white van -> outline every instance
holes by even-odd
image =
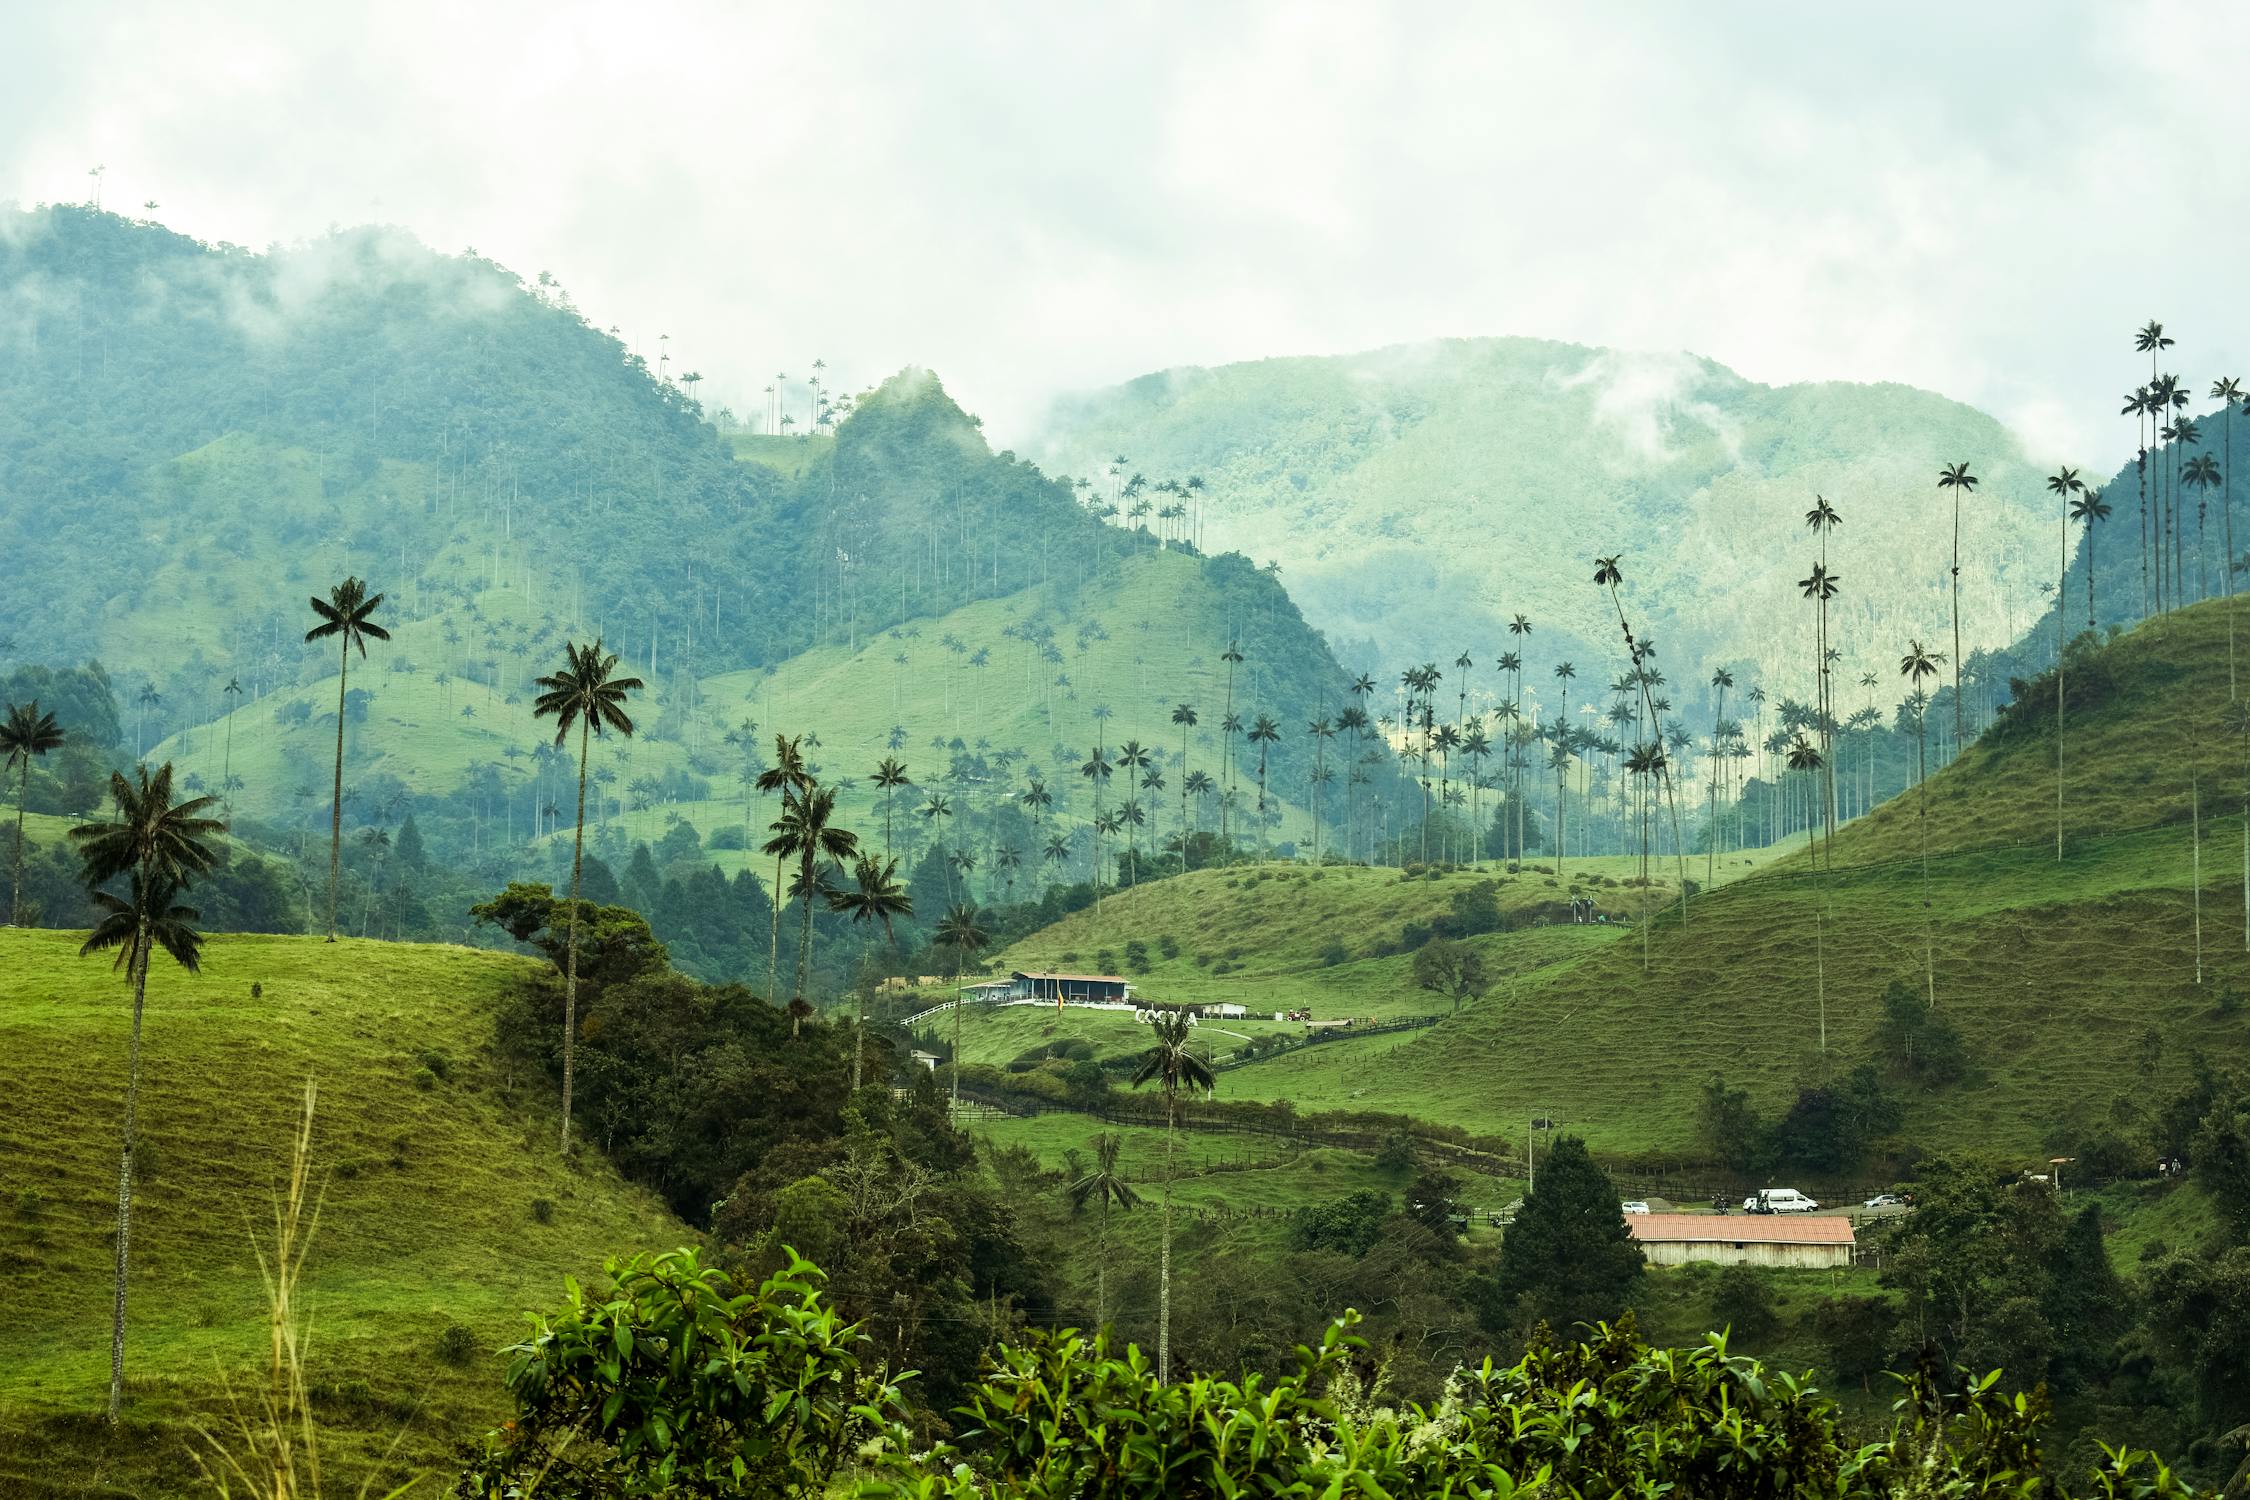
[[[1745,1213],[1810,1213],[1820,1208],[1818,1203],[1792,1188],[1768,1188],[1752,1195],[1743,1201],[1742,1208]]]

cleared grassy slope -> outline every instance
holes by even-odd
[[[2036,1153],[2107,1111],[2114,1096],[2141,1094],[2186,1070],[2194,1050],[2239,1058],[2250,1045],[2250,1016],[2220,1006],[2227,988],[2250,993],[2242,885],[2243,823],[2235,808],[2243,792],[2242,746],[2214,729],[2226,703],[2224,606],[2214,602],[2134,632],[2102,653],[2120,692],[2078,714],[2066,761],[2066,856],[2058,863],[2053,846],[2053,745],[2035,723],[2004,731],[1931,779],[1930,937],[1938,1003],[1964,1030],[1977,1071],[1966,1083],[1909,1097],[1909,1132],[1920,1140]],[[1716,1070],[1776,1111],[1805,1083],[1872,1059],[1881,992],[1893,980],[1923,985],[1924,935],[1917,799],[1910,794],[1839,834],[1834,873],[1815,880],[1803,855],[1694,902],[1689,927],[1661,918],[1646,975],[1637,943],[1617,945],[1396,1049],[1364,1091],[1367,1102],[1484,1129],[1501,1129],[1534,1109],[1559,1111],[1598,1145],[1619,1149],[1692,1147],[1697,1086]],[[1293,1087],[1302,1103],[1334,1091],[1336,1061],[1316,1052],[1241,1074],[1244,1089]],[[2207,795],[2201,865],[2204,983],[2195,983],[2195,851],[2187,801],[2192,764]],[[1821,1052],[1821,968],[1825,967],[1827,1051]],[[1956,841],[2017,840],[1952,852]]]
[[[270,1235],[270,1206],[307,1076],[320,1086],[314,1153],[326,1190],[304,1284],[315,1308],[313,1379],[329,1388],[320,1408],[332,1487],[349,1487],[415,1409],[403,1455],[419,1466],[442,1462],[450,1447],[502,1413],[498,1362],[482,1354],[457,1368],[434,1357],[439,1336],[458,1323],[487,1351],[515,1336],[523,1308],[553,1302],[564,1275],[598,1279],[605,1254],[685,1243],[692,1233],[588,1153],[567,1169],[556,1156],[554,1104],[543,1081],[503,1074],[489,1052],[494,1007],[537,972],[525,959],[467,949],[241,936],[215,936],[198,977],[160,965],[150,981],[141,1103],[145,1180],[135,1202],[126,1434],[112,1446],[97,1431],[106,1394],[111,1246],[130,996],[104,961],[78,958],[72,933],[0,931],[0,1266],[0,1295],[27,1312],[0,1329],[0,1494],[176,1493],[190,1486],[185,1421],[213,1415],[221,1370],[238,1381],[253,1370],[264,1340],[265,1310],[249,1234]]]
[[[1975,1071],[1964,1083],[1907,1096],[1909,1136],[1929,1144],[1975,1145],[2039,1156],[2106,1114],[2116,1095],[2143,1095],[2185,1072],[2195,1051],[2240,1059],[2250,1047],[2250,1010],[2222,1007],[2227,988],[2250,995],[2244,912],[2243,747],[2219,728],[2227,703],[2225,606],[2217,601],[2151,624],[2104,648],[2081,680],[2111,688],[2071,708],[2066,756],[2066,858],[2055,859],[2053,741],[2035,703],[1930,781],[1929,894],[1937,1003],[1965,1032]],[[1636,932],[1605,943],[1578,929],[1535,929],[1543,965],[1430,1031],[1304,1050],[1222,1075],[1226,1096],[1404,1112],[1481,1131],[1512,1133],[1530,1113],[1556,1114],[1604,1150],[1694,1149],[1697,1090],[1716,1071],[1770,1112],[1784,1108],[1799,1086],[1875,1058],[1881,994],[1890,982],[1925,983],[1919,799],[1909,794],[1839,834],[1833,871],[1815,880],[1801,845],[1769,852],[1766,867],[1694,899],[1687,928],[1667,905],[1653,930],[1648,971]],[[1125,894],[1011,949],[1018,966],[1173,936],[1182,955],[1141,975],[1150,994],[1189,1000],[1273,996],[1358,1010],[1344,973],[1375,968],[1388,995],[1435,1012],[1437,997],[1411,991],[1404,957],[1319,968],[1320,947],[1337,940],[1356,953],[1443,908],[1446,883],[1401,882],[1386,871],[1277,872],[1266,882],[1215,871]],[[2189,817],[2191,773],[2205,798],[2201,865],[2204,983],[2195,983],[2195,849]],[[1213,977],[1195,957],[1239,953],[1240,973]],[[1540,893],[1513,882],[1502,893],[1511,910]],[[1481,938],[1497,959],[1522,937]]]
[[[1024,754],[1015,783],[949,791],[957,804],[1019,792],[1030,771],[1046,779],[1063,827],[1092,821],[1092,794],[1077,770],[1099,735],[1111,749],[1135,737],[1167,757],[1165,791],[1143,797],[1152,819],[1140,839],[1178,831],[1181,741],[1169,715],[1179,701],[1197,703],[1202,722],[1187,740],[1188,767],[1219,776],[1228,624],[1190,557],[1162,551],[1127,559],[1116,590],[1081,602],[1067,618],[1051,612],[1037,587],[882,633],[857,645],[811,650],[774,668],[704,678],[695,753],[677,737],[640,736],[597,746],[594,764],[616,773],[609,793],[629,804],[609,820],[631,839],[657,839],[675,813],[706,834],[743,824],[746,808],[739,758],[722,737],[750,720],[763,750],[776,730],[818,738],[809,756],[829,781],[856,780],[845,800],[847,825],[880,841],[882,801],[865,779],[884,755],[898,755],[921,784],[945,768],[950,742]],[[403,627],[368,666],[355,661],[350,685],[375,695],[364,719],[347,726],[347,783],[391,773],[417,791],[452,791],[479,766],[496,765],[511,798],[514,836],[528,841],[534,794],[567,802],[559,772],[541,782],[531,753],[553,738],[532,716],[526,678],[545,670],[548,655],[502,655],[502,690],[459,676],[462,658],[484,659],[484,650],[448,646],[436,620]],[[276,818],[297,812],[325,829],[326,769],[333,753],[337,681],[333,675],[236,711],[231,763],[241,809]],[[224,718],[154,748],[216,788],[227,756]],[[706,777],[712,797],[631,808],[630,783],[684,769]],[[529,621],[521,596],[500,589],[479,597],[486,617],[511,628]],[[1272,784],[1285,809],[1280,839],[1308,836],[1304,789]],[[1043,662],[1021,627],[1043,620],[1053,624],[1063,665]],[[926,794],[922,786],[900,793],[896,826],[907,837],[923,827],[912,811]],[[747,809],[758,837],[772,814],[771,801],[751,794]],[[311,717],[292,727],[274,719],[288,702],[303,702]],[[1255,798],[1254,760],[1237,774],[1246,798]],[[493,837],[508,836],[503,805],[495,799]],[[653,728],[663,706],[642,704],[635,716]],[[1122,772],[1103,798],[1112,807],[1125,795]],[[742,854],[719,850],[713,857],[732,873]],[[1238,693],[1244,716],[1269,709]],[[899,750],[888,748],[894,725],[906,731]],[[1216,827],[1216,804],[1202,810],[1204,826]],[[1105,728],[1092,715],[1098,705],[1112,711]]]
[[[1303,1035],[1302,1023],[1273,1022],[1272,1013],[1304,1007],[1320,1018],[1368,1017],[1383,1021],[1449,1013],[1451,1000],[1415,985],[1404,929],[1444,918],[1456,898],[1481,883],[1492,883],[1506,929],[1470,939],[1491,977],[1491,993],[1469,1007],[1497,1004],[1530,973],[1583,958],[1630,936],[1625,925],[1575,925],[1566,920],[1571,895],[1583,892],[1618,923],[1639,907],[1635,860],[1605,857],[1570,861],[1559,878],[1546,866],[1443,871],[1409,878],[1389,869],[1274,865],[1201,871],[1120,891],[1012,946],[987,966],[1000,973],[1019,968],[1127,972],[1141,995],[1161,1003],[1244,1004],[1252,1018],[1207,1023],[1209,1050],[1224,1057],[1248,1038]],[[968,1061],[1004,1063],[1039,1044],[1081,1039],[1102,1057],[1143,1049],[1146,1033],[1124,1013],[1009,1007],[971,1010],[963,1020],[963,1055]],[[1227,1092],[1263,1098],[1299,1059],[1277,1058],[1228,1075]],[[1350,1054],[1315,1068],[1351,1067],[1408,1039],[1386,1035],[1336,1044]],[[1721,880],[1738,878],[1773,858],[1772,851],[1751,851],[1720,867]],[[1336,1106],[1359,1098],[1364,1078],[1343,1095],[1322,1094],[1318,1102]],[[1651,904],[1672,899],[1668,883],[1650,887]],[[1128,962],[1125,945],[1138,941],[1147,961]],[[951,1021],[942,1015],[927,1023],[944,1036]]]

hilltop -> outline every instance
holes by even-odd
[[[1638,932],[1519,927],[1475,939],[1509,978],[1428,1030],[1306,1050],[1224,1073],[1223,1097],[1402,1113],[1479,1132],[1514,1133],[1533,1112],[1559,1118],[1603,1151],[1703,1157],[1696,1123],[1702,1085],[1716,1073],[1772,1118],[1804,1088],[1872,1062],[1900,1091],[1903,1143],[1984,1147],[2029,1157],[2101,1150],[2206,1058],[2238,1057],[2250,1043],[2250,946],[2243,927],[2245,747],[2223,728],[2227,705],[2225,604],[2215,600],[2074,652],[2066,761],[2064,858],[2056,860],[2051,679],[2033,684],[1990,733],[1928,783],[1930,935],[1938,1013],[1960,1032],[1968,1067],[1956,1081],[1902,1074],[1881,1032],[1886,987],[1925,993],[1920,797],[1912,792],[1845,826],[1818,876],[1802,842],[1768,851],[1739,878],[1693,896],[1686,926],[1663,904],[1644,955]],[[1174,939],[1181,956],[1150,966],[1143,988],[1162,999],[1308,1003],[1324,1016],[1368,1008],[1371,994],[1436,1014],[1449,1008],[1411,988],[1404,954],[1370,958],[1475,874],[1424,883],[1371,871],[1215,872],[1129,894],[1016,945],[1011,959],[1047,961]],[[2196,977],[2195,789],[2200,788],[2202,983]],[[1504,911],[1524,900],[1520,881],[1502,883]],[[1342,946],[1342,962],[1322,968],[1320,946]],[[1205,961],[1238,953],[1239,976]],[[999,1037],[976,1055],[1002,1061]]]
[[[1947,611],[1944,546],[1935,529],[1950,513],[1932,483],[1941,463],[1969,460],[1985,481],[1962,516],[1964,645],[2002,646],[2044,609],[2035,585],[2052,577],[2052,513],[2016,440],[1989,416],[1934,394],[1896,385],[1760,385],[1695,355],[1637,353],[1522,338],[1449,339],[1332,357],[1274,358],[1213,368],[1177,368],[1058,402],[1030,451],[1053,468],[1093,473],[1119,455],[1150,476],[1197,474],[1208,484],[1204,540],[1277,561],[1309,618],[1342,646],[1349,664],[1394,671],[1414,661],[1450,662],[1466,646],[1479,657],[1479,690],[1498,688],[1480,669],[1512,646],[1504,625],[1518,611],[1532,618],[1536,661],[1601,659],[1614,645],[1617,625],[1590,579],[1595,555],[1624,552],[1629,606],[1679,678],[1697,683],[1721,662],[1774,678],[1802,675],[1791,655],[1805,610],[1794,586],[1818,552],[1800,522],[1817,491],[1846,515],[1830,561],[1846,582],[1830,623],[1850,681],[1898,637]]]
[[[395,230],[359,229],[257,254],[74,206],[9,216],[0,247],[0,655],[45,663],[98,659],[118,701],[101,750],[172,759],[274,845],[324,834],[338,702],[335,655],[303,641],[307,597],[354,573],[385,597],[377,618],[393,638],[350,666],[345,822],[392,827],[412,811],[436,861],[486,882],[547,869],[551,836],[575,789],[530,703],[566,640],[598,635],[647,686],[634,705],[640,733],[606,759],[596,819],[624,840],[659,838],[684,816],[705,836],[766,819],[743,795],[778,733],[810,735],[831,779],[865,777],[884,753],[959,791],[961,840],[989,856],[999,833],[989,803],[1027,769],[1047,777],[1065,829],[1091,820],[1091,798],[1065,796],[1090,748],[1134,738],[1180,755],[1170,709],[1193,701],[1206,721],[1186,754],[1216,761],[1228,643],[1241,643],[1237,708],[1274,717],[1286,733],[1271,753],[1276,798],[1300,805],[1269,837],[1302,837],[1314,750],[1300,730],[1344,705],[1348,678],[1278,582],[1243,559],[1101,525],[1068,484],[990,445],[933,372],[911,367],[835,406],[802,438],[720,433],[680,379],[587,322],[551,276],[529,282],[478,256],[442,256]],[[1152,820],[1177,831],[1177,765]],[[730,872],[740,863],[741,834],[709,852]],[[847,798],[860,833],[873,832],[865,791]],[[89,780],[63,810],[86,811],[99,788]]]
[[[306,1079],[319,1085],[313,1153],[323,1195],[305,1278],[316,1331],[310,1375],[331,1473],[354,1474],[405,1428],[402,1464],[442,1466],[454,1442],[506,1414],[493,1351],[519,1333],[522,1309],[553,1302],[565,1276],[598,1280],[605,1255],[689,1243],[692,1233],[590,1150],[567,1170],[555,1155],[555,1109],[546,1084],[500,1067],[491,1048],[500,1003],[539,972],[526,959],[456,948],[214,935],[196,977],[161,964],[150,980],[140,1103],[144,1157],[134,1223],[126,1438],[113,1446],[98,1435],[108,1376],[108,1294],[129,996],[105,959],[77,959],[78,934],[0,930],[0,969],[10,976],[0,1032],[11,1101],[0,1123],[0,1156],[15,1164],[0,1211],[0,1295],[41,1312],[0,1337],[0,1491],[34,1494],[172,1493],[194,1487],[187,1422],[222,1420],[220,1379],[254,1379],[269,1335],[251,1237],[271,1238],[271,1195],[285,1174]],[[439,1356],[440,1339],[463,1342],[458,1363]]]

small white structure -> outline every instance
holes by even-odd
[[[1650,1265],[1669,1266],[1701,1261],[1723,1264],[1789,1268],[1847,1267],[1856,1238],[1849,1220],[1840,1216],[1796,1216],[1645,1213],[1624,1216],[1624,1221]]]
[[[926,1051],[915,1049],[910,1054],[912,1061],[921,1065],[934,1073],[940,1059],[936,1055]]]

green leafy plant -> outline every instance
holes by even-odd
[[[858,1349],[866,1340],[821,1299],[822,1272],[788,1249],[786,1266],[752,1290],[739,1290],[725,1271],[702,1265],[695,1250],[610,1261],[616,1294],[600,1301],[569,1280],[565,1307],[552,1318],[533,1316],[531,1337],[512,1347],[506,1382],[518,1414],[486,1439],[486,1455],[464,1475],[458,1493],[495,1499],[532,1493],[560,1497],[636,1495],[817,1496],[868,1440],[901,1441],[895,1385],[862,1370]]]

